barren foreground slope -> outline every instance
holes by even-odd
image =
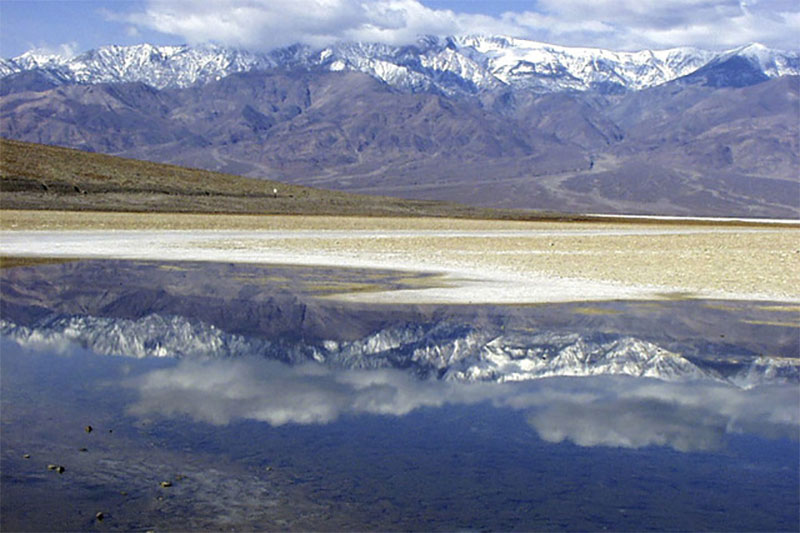
[[[148,259],[182,259],[383,268],[440,274],[428,288],[380,293],[355,293],[336,297],[382,302],[523,303],[558,301],[689,296],[780,300],[800,303],[800,228],[793,226],[736,226],[678,223],[539,222],[396,218],[189,215],[169,214],[143,216],[135,214],[1,211],[0,251],[6,256],[109,257]]]
[[[375,216],[445,216],[463,218],[499,218],[526,219],[558,216],[534,211],[489,209],[449,203],[352,194],[287,184],[263,179],[254,179],[233,175],[85,152],[77,150],[9,140],[0,138],[0,206],[4,209],[61,210],[81,211],[212,213]]]

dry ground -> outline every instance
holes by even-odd
[[[654,224],[603,222],[536,222],[406,218],[247,216],[5,211],[0,212],[0,249],[4,255],[50,255],[47,248],[59,244],[58,256],[120,256],[159,259],[198,259],[382,267],[441,273],[450,278],[450,288],[383,295],[353,296],[381,301],[516,302],[643,297],[666,293],[716,297],[752,298],[800,301],[800,227],[720,226],[664,223]],[[74,230],[102,230],[88,236]],[[166,234],[160,230],[182,230]],[[118,230],[139,230],[134,234]]]
[[[328,215],[361,215],[403,217],[432,216],[436,217],[529,219],[534,218],[564,218],[564,216],[524,210],[505,210],[481,208],[443,202],[412,200],[381,196],[367,196],[286,184],[265,179],[258,179],[98,154],[60,147],[0,139],[0,206],[5,209],[96,211],[154,213],[192,213]]]

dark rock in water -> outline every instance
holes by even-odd
[[[81,452],[88,452],[88,449],[84,447],[83,447],[78,450]]]
[[[91,433],[93,430],[92,426],[91,425],[87,425],[85,428],[85,430],[87,433]]]

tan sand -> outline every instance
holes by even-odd
[[[146,259],[194,259],[401,269],[440,273],[449,283],[444,287],[385,293],[361,293],[339,297],[384,302],[475,302],[522,303],[619,298],[647,298],[685,294],[708,297],[800,301],[800,230],[796,227],[735,226],[664,222],[658,224],[582,222],[571,223],[389,218],[189,215],[146,215],[103,213],[1,212],[0,250],[4,255],[141,258]]]

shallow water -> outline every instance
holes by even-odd
[[[392,306],[347,305],[322,298],[337,289],[401,287],[426,282],[400,273],[220,264],[87,261],[3,270],[1,279],[3,336],[0,346],[1,513],[3,530],[197,530],[220,529],[381,530],[797,530],[800,525],[799,465],[800,389],[792,371],[766,376],[756,386],[742,388],[729,379],[761,354],[795,361],[799,356],[796,308],[769,302],[666,301],[488,307]],[[629,375],[560,376],[509,383],[495,379],[463,380],[453,369],[475,360],[465,343],[549,346],[571,334],[577,341],[566,346],[606,346],[631,337],[679,355],[704,373],[655,379]],[[431,346],[462,346],[435,355]],[[378,348],[346,359],[371,342]],[[47,464],[64,465],[63,474],[48,469]]]

